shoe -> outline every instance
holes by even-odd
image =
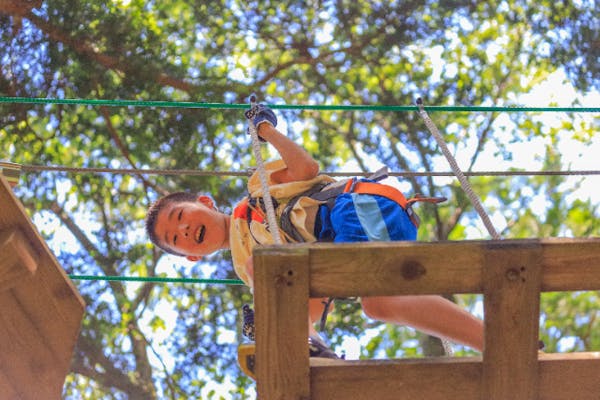
[[[338,359],[340,358],[319,339],[319,338],[311,336],[308,340],[309,348],[309,356],[312,357],[325,358],[334,359]]]
[[[255,341],[255,333],[254,316],[254,312],[249,305],[245,304],[242,309],[243,313],[243,321],[242,334],[246,337],[251,341]]]

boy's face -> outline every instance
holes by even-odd
[[[196,202],[170,202],[163,207],[158,214],[155,227],[155,232],[162,244],[178,253],[186,255],[189,260],[195,261],[206,255],[223,248],[228,248],[229,226],[229,217],[213,209],[213,203],[211,198],[207,196],[200,196]]]

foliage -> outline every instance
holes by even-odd
[[[269,103],[304,104],[412,104],[417,96],[432,105],[511,105],[554,72],[562,70],[581,92],[599,88],[597,56],[598,18],[592,2],[516,1],[489,2],[429,1],[259,1],[215,0],[199,4],[178,0],[154,2],[115,0],[107,2],[51,0],[43,2],[12,1],[0,3],[0,96],[243,102],[252,91]],[[252,297],[245,287],[226,287],[81,282],[77,285],[89,305],[66,388],[65,398],[249,398],[251,383],[234,365],[235,343],[241,340],[238,311]],[[0,141],[3,157],[22,164],[180,169],[215,171],[242,170],[253,164],[241,112],[228,110],[5,104],[0,105]],[[166,273],[192,277],[234,278],[227,253],[217,254],[199,265],[189,265],[165,256],[148,244],[142,228],[146,207],[162,193],[183,188],[212,193],[224,211],[244,194],[244,179],[188,176],[157,176],[42,172],[25,174],[17,191],[68,273],[153,276]],[[437,147],[417,115],[409,113],[282,111],[290,137],[302,142],[328,171],[352,162],[367,171],[375,160],[395,170],[435,171],[442,165]],[[513,159],[517,144],[542,143],[546,152],[538,155],[540,168],[551,170],[563,167],[560,145],[571,139],[592,144],[595,120],[565,114],[561,123],[550,126],[538,115],[464,114],[436,113],[433,117],[467,171],[492,161],[504,165]],[[600,233],[598,204],[587,198],[571,199],[567,194],[576,189],[564,177],[472,178],[472,184],[496,219],[502,220],[505,237],[596,236]],[[551,349],[599,349],[597,297],[594,293],[547,294],[541,335]],[[446,196],[450,201],[437,208],[422,206],[421,240],[461,240],[480,227],[466,197],[454,180],[428,177],[405,177],[407,192]],[[361,350],[364,357],[422,356],[426,340],[412,331],[374,324],[363,317],[357,305],[342,305],[331,317],[329,336],[333,344],[341,344],[344,336],[364,338],[363,331],[378,332]],[[475,296],[458,299],[471,309],[477,305]],[[213,383],[225,383],[231,393],[218,394]]]

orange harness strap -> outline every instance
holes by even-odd
[[[426,202],[435,204],[448,200],[444,197],[425,197],[417,194],[415,197],[407,200],[403,194],[394,187],[378,183],[349,180],[344,187],[344,193],[353,192],[351,193],[378,195],[389,199],[399,204],[402,208],[406,210],[414,225],[418,228],[420,224],[420,219],[416,213],[412,209],[412,205],[417,202]]]
[[[357,181],[349,180],[344,189],[344,193],[352,192],[353,193],[363,194],[380,195],[394,201],[406,209],[409,204],[409,202],[401,192],[393,187],[377,183]]]

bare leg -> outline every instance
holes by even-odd
[[[309,301],[309,336],[320,337],[314,327],[315,323],[320,320],[324,309],[324,303],[328,299],[324,298],[310,298]],[[333,302],[330,307],[330,312],[333,308]]]
[[[452,302],[440,296],[428,295],[420,296],[399,296],[362,298],[363,310],[367,316],[375,320],[409,326],[425,333],[469,346],[481,352],[484,346],[484,334],[483,321],[475,317]]]

